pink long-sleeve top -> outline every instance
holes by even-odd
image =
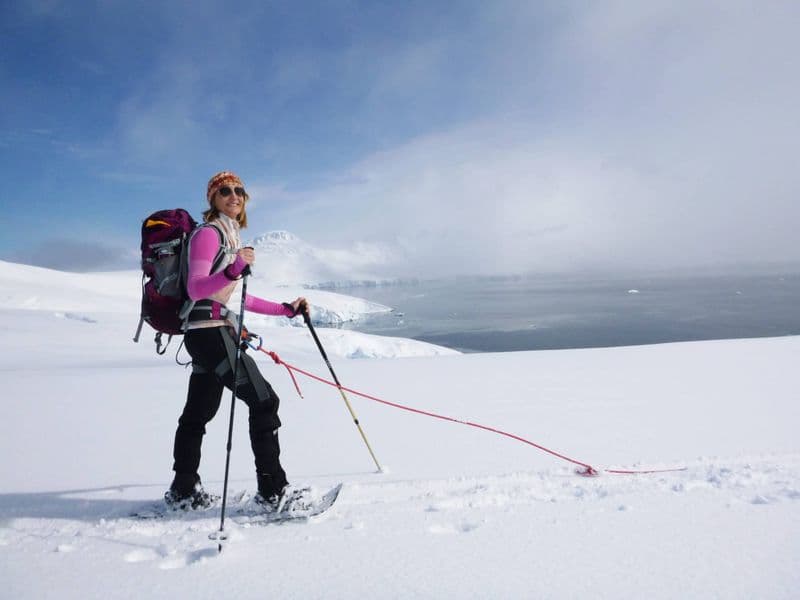
[[[216,273],[211,273],[212,268],[219,249],[219,234],[211,227],[202,227],[194,234],[190,243],[187,285],[187,291],[190,298],[195,301],[206,299],[220,291],[240,276],[247,264],[241,256],[237,255],[235,261]],[[247,294],[245,300],[245,308],[249,311],[265,315],[294,317],[292,310],[280,304]]]

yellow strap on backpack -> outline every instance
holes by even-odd
[[[170,226],[170,224],[164,221],[158,220],[148,219],[145,224],[145,227],[149,227],[148,228],[153,226],[160,225]]]

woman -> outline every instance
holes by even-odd
[[[239,176],[225,170],[210,178],[207,189],[208,210],[203,214],[206,225],[195,229],[189,243],[187,292],[195,304],[189,316],[184,344],[192,358],[193,371],[190,378],[186,403],[175,435],[174,452],[174,480],[165,495],[166,505],[176,509],[196,509],[210,506],[218,499],[203,490],[198,471],[205,427],[219,409],[224,387],[232,389],[236,346],[236,316],[225,307],[246,269],[256,261],[253,248],[241,248],[240,229],[247,226],[246,205],[249,197]],[[251,357],[242,353],[238,373],[237,394],[249,407],[249,434],[255,461],[258,489],[255,500],[269,509],[276,509],[282,501],[289,482],[279,460],[278,428],[281,424],[278,415],[279,399],[268,382],[262,377]],[[246,310],[262,314],[293,317],[308,310],[307,301],[301,297],[291,303],[277,304],[248,294],[245,299]]]

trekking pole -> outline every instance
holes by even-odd
[[[233,369],[232,397],[231,401],[230,416],[226,449],[227,448],[222,502],[220,527],[218,537],[219,541],[218,552],[222,553],[222,541],[226,539],[224,532],[224,528],[229,472],[230,460],[232,445],[232,438],[238,379],[238,373],[242,347],[241,339],[242,339],[247,286],[248,278],[250,274],[249,264],[243,271],[243,280],[236,346],[235,362]]]
[[[343,389],[323,347],[312,324],[307,307],[303,312],[303,318],[310,331],[319,350],[329,370],[351,416],[380,474],[384,471],[379,463],[352,407]]]

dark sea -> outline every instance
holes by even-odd
[[[799,268],[793,271],[756,274],[710,274],[590,277],[586,276],[538,277],[534,276],[457,278],[377,286],[356,286],[336,291],[392,306],[395,311],[345,326],[362,332],[417,339],[468,352],[493,352],[547,349],[604,347],[699,340],[800,335],[800,272]]]

